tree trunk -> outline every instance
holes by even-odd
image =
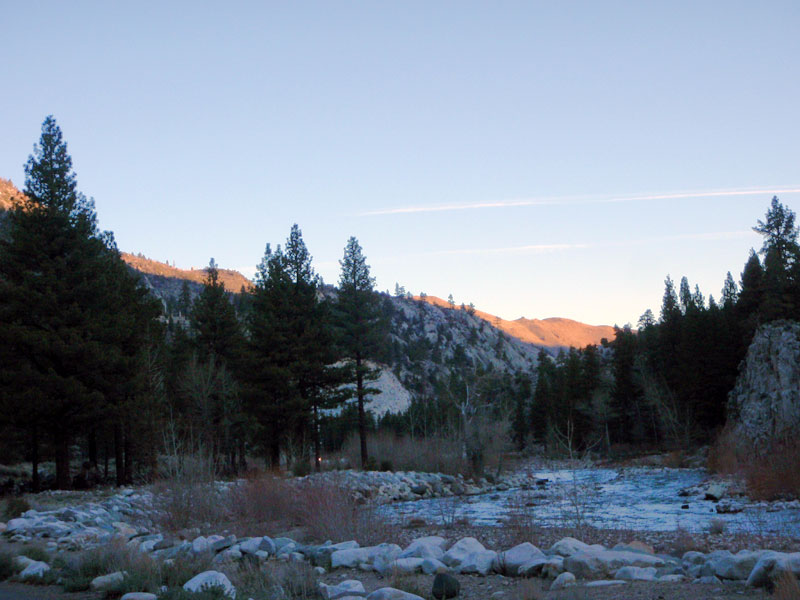
[[[69,437],[64,429],[60,427],[54,431],[55,452],[56,474],[56,489],[68,489],[71,487],[70,470],[69,442]]]
[[[362,361],[360,354],[356,353],[356,373],[357,393],[358,415],[358,425],[360,441],[361,466],[362,470],[366,469],[368,461],[367,439],[366,426],[366,420],[364,404],[364,389],[363,382]]]
[[[133,456],[131,438],[130,427],[125,427],[124,432],[124,478],[123,480],[125,484],[130,484],[132,480],[133,466]]]
[[[96,430],[93,426],[89,432],[88,439],[88,457],[89,461],[94,468],[98,465],[98,456],[97,439]]]
[[[39,464],[39,449],[38,430],[38,426],[34,423],[31,434],[31,451],[32,473],[32,490],[35,494],[40,491],[40,487]]]
[[[321,470],[321,458],[320,435],[319,420],[318,411],[318,407],[315,403],[313,413],[313,429],[314,457],[315,471],[318,472]]]
[[[116,474],[116,485],[121,487],[124,483],[124,478],[123,451],[122,428],[121,424],[118,422],[114,424],[113,432],[114,442],[114,459]]]
[[[278,471],[280,468],[280,444],[277,439],[273,439],[270,444],[270,468],[274,471]]]

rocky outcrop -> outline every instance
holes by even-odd
[[[757,331],[749,348],[735,386],[729,396],[729,419],[736,439],[749,441],[759,454],[768,453],[775,444],[796,437],[800,432],[800,323],[787,321],[776,321],[762,326]]]

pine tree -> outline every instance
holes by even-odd
[[[93,204],[77,191],[76,176],[60,129],[51,116],[43,123],[40,141],[26,165],[25,200],[9,213],[7,237],[0,241],[0,405],[0,414],[22,413],[31,433],[31,454],[38,457],[38,441],[45,432],[53,442],[56,466],[56,485],[61,488],[70,487],[70,445],[76,438],[107,417],[109,409],[122,403],[123,390],[136,390],[133,379],[147,329],[158,311],[123,265],[110,233],[98,232]]]
[[[378,298],[374,293],[374,279],[370,275],[370,271],[360,245],[354,236],[348,240],[340,265],[339,294],[336,309],[340,343],[345,357],[351,365],[356,388],[358,427],[360,442],[361,468],[366,468],[368,460],[366,432],[365,397],[367,392],[375,394],[378,390],[366,390],[364,382],[376,380],[380,371],[367,367],[365,360],[374,356],[381,341],[383,332]]]

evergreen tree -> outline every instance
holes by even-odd
[[[98,232],[93,203],[79,193],[67,146],[55,119],[47,117],[42,127],[42,135],[26,165],[25,199],[9,213],[7,235],[0,244],[0,415],[23,414],[29,430],[34,467],[34,485],[38,484],[37,466],[40,440],[45,434],[52,441],[56,465],[56,485],[63,489],[70,486],[70,446],[77,437],[92,431],[107,416],[109,407],[121,404],[122,390],[137,388],[131,381],[144,339],[142,335],[157,312],[121,262],[111,234]]]
[[[370,275],[370,271],[360,245],[355,237],[351,237],[346,244],[343,258],[340,262],[341,269],[338,300],[336,307],[337,318],[340,334],[340,342],[344,355],[352,368],[352,375],[356,388],[358,428],[360,443],[361,467],[366,468],[368,460],[367,442],[366,435],[367,421],[365,411],[365,396],[367,392],[374,394],[378,391],[365,388],[365,382],[376,380],[380,371],[367,367],[366,360],[374,356],[381,341],[383,332],[378,299],[374,292],[374,279]]]

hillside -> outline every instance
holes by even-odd
[[[549,348],[572,347],[580,348],[589,345],[599,345],[604,337],[609,340],[614,340],[614,328],[609,326],[594,326],[563,318],[531,319],[522,318],[511,321],[505,320],[493,315],[475,309],[474,315],[510,335],[524,342]],[[427,296],[414,298],[439,307],[449,308],[449,302],[434,296]]]
[[[122,252],[121,256],[124,261],[135,270],[146,276],[154,276],[147,279],[172,279],[177,280],[179,287],[183,280],[202,285],[206,278],[206,269],[181,269],[141,256]],[[252,282],[237,271],[228,269],[219,269],[219,278],[229,292],[239,293],[243,287],[248,290],[253,286]]]
[[[13,184],[10,180],[0,178],[0,211],[8,210],[11,206],[13,197],[21,195],[21,193]]]

